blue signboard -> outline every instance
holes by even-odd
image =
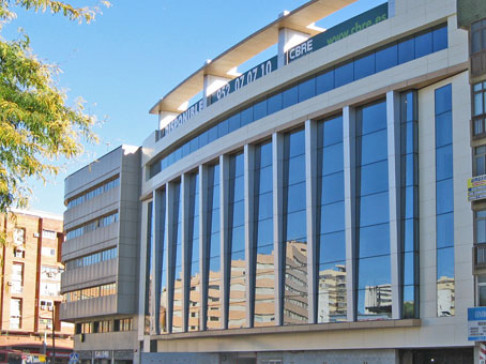
[[[241,88],[246,86],[256,80],[276,70],[277,68],[277,61],[278,57],[274,55],[274,57],[259,64],[248,71],[244,73],[238,77],[232,80],[222,87],[213,93],[208,97],[208,104],[213,104],[229,95],[231,93],[240,89]]]
[[[471,308],[468,308],[468,341],[486,341],[486,307],[475,307]]]
[[[329,45],[380,22],[388,18],[388,3],[384,3],[366,12],[356,16],[325,31],[290,49],[286,54],[287,63],[294,61],[311,52]]]

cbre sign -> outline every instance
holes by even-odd
[[[287,51],[286,55],[287,63],[290,63],[316,50],[336,42],[382,21],[388,19],[388,3],[384,3],[366,12],[356,16],[321,33],[294,47]]]

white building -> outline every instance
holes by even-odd
[[[470,363],[478,345],[468,339],[468,308],[486,305],[486,248],[486,207],[480,189],[486,169],[486,19],[486,4],[478,0],[392,0],[325,31],[311,24],[355,1],[316,0],[282,16],[203,66],[161,99],[150,111],[159,116],[159,127],[142,145],[139,203],[140,210],[139,315],[133,360],[145,363],[370,363]],[[278,55],[241,72],[237,67],[277,43]],[[193,97],[202,91],[203,98],[193,103]]]

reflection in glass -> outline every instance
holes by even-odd
[[[390,251],[388,179],[388,164],[383,162],[388,160],[387,141],[386,101],[382,101],[357,109],[357,157],[357,181],[356,186],[358,202],[357,221],[357,290],[357,316],[358,320],[371,320],[391,318],[392,311]]]
[[[187,206],[188,210],[187,244],[188,264],[187,270],[190,274],[189,283],[185,286],[186,292],[185,297],[188,297],[188,316],[186,319],[188,331],[197,331],[201,330],[200,324],[201,310],[200,279],[200,263],[199,240],[199,174],[195,173],[188,176],[189,201]]]
[[[318,305],[317,322],[324,322],[347,321],[347,313],[346,268],[345,263],[346,258],[344,229],[345,225],[344,200],[343,141],[342,116],[332,118],[318,123],[317,150],[317,176],[318,180],[316,201],[320,201],[317,211],[317,246],[318,258],[316,271],[318,275],[317,283]],[[329,153],[337,158],[328,158]]]
[[[455,283],[454,242],[454,238],[453,234],[446,238],[439,234],[439,230],[445,221],[454,226],[454,201],[453,180],[452,140],[453,135],[452,128],[452,89],[450,84],[435,90],[435,118],[436,140],[436,185],[437,241],[437,313],[439,317],[455,315]]]
[[[157,240],[155,243],[155,270],[158,274],[158,280],[155,285],[158,304],[158,310],[157,315],[158,319],[157,326],[157,332],[162,333],[167,332],[167,287],[166,272],[167,268],[164,263],[167,256],[166,229],[166,190],[163,190],[156,194],[157,200],[156,206],[157,208],[155,217],[159,220],[156,225],[158,229],[156,234]]]
[[[275,325],[275,274],[273,236],[273,186],[272,163],[272,143],[268,142],[255,146],[254,189],[253,201],[254,205],[254,214],[253,218],[254,228],[254,235],[252,238],[252,259],[256,259],[254,266],[254,285],[255,289],[254,296],[254,309],[253,326],[258,327]]]
[[[172,223],[169,243],[171,248],[170,253],[169,269],[171,269],[172,282],[170,284],[169,288],[172,292],[169,296],[169,304],[172,305],[172,325],[171,332],[182,332],[182,314],[183,310],[182,303],[182,233],[182,204],[181,192],[182,194],[181,181],[172,184],[172,194],[173,192],[171,209],[172,217]]]
[[[206,225],[206,247],[208,272],[206,277],[207,287],[207,314],[206,327],[208,330],[221,328],[221,294],[222,282],[220,232],[220,166],[216,164],[207,167],[206,202],[207,200],[206,213],[207,218]]]
[[[246,312],[245,308],[246,298],[246,280],[244,218],[244,163],[243,152],[229,157],[228,203],[228,245],[231,259],[229,269],[230,269],[229,282],[228,328],[240,328],[245,326],[246,320]]]
[[[305,136],[304,129],[289,133],[284,135],[284,152],[283,169],[284,173],[283,190],[284,194],[283,207],[283,239],[284,245],[283,249],[285,262],[284,267],[284,288],[283,321],[284,325],[304,323],[308,322],[307,271],[307,255],[306,214],[305,169],[300,164],[305,165]]]
[[[418,229],[419,225],[418,184],[418,124],[417,91],[409,91],[401,95],[400,100],[400,111],[401,115],[400,119],[401,143],[400,147],[401,155],[401,179],[400,183],[401,203],[400,219],[401,229],[401,236],[399,240],[401,248],[401,256],[403,273],[402,294],[402,318],[414,318],[419,316],[419,301],[418,296],[419,292],[418,251],[419,253]]]

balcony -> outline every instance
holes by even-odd
[[[472,273],[479,273],[479,271],[486,270],[486,244],[478,244],[473,247],[473,268],[474,272]]]
[[[473,78],[478,77],[484,74],[486,74],[486,50],[482,50],[482,51],[476,53],[472,55],[471,56],[471,77]]]

